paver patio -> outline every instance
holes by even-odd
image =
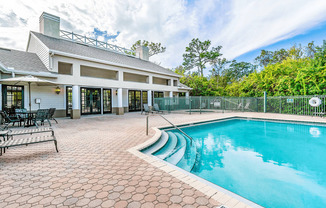
[[[126,150],[144,142],[154,135],[154,130],[150,130],[148,137],[145,133],[145,117],[139,113],[129,113],[122,116],[109,115],[92,117],[84,117],[79,120],[59,119],[59,123],[54,127],[58,143],[59,153],[56,153],[53,143],[36,144],[25,147],[10,148],[0,159],[0,207],[130,207],[215,207],[221,204],[197,190],[132,154]],[[324,122],[324,119],[308,117],[271,114],[249,113],[233,113],[215,114],[175,114],[165,115],[168,119],[177,124],[225,117],[234,115],[307,120]],[[150,118],[150,127],[167,125],[166,121],[156,115]]]

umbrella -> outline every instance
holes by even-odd
[[[40,86],[50,86],[57,85],[59,84],[51,81],[38,78],[31,75],[27,75],[29,76],[16,77],[5,79],[0,79],[0,81],[1,83],[17,85],[18,84],[25,84],[27,83],[29,87],[29,110],[31,113],[31,83],[35,83]]]

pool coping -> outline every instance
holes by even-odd
[[[155,143],[161,136],[161,130],[175,129],[169,125],[158,127],[151,127],[155,132],[154,136],[143,143],[129,149],[127,151],[151,164],[161,170],[166,172],[206,195],[206,196],[215,200],[220,203],[227,208],[239,208],[246,207],[261,208],[263,207],[241,196],[208,181],[178,167],[156,157],[144,154],[140,151]],[[228,120],[237,119],[258,120],[262,121],[281,122],[289,123],[302,124],[319,125],[326,126],[326,122],[305,121],[301,121],[289,119],[267,118],[262,118],[243,116],[227,116],[223,118],[205,120],[194,122],[187,122],[175,125],[178,127],[190,127],[196,125],[207,123],[220,122]]]

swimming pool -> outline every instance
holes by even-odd
[[[149,153],[219,186],[262,206],[267,207],[326,207],[326,127],[317,125],[281,122],[240,119],[232,119],[224,121],[182,127],[182,130],[193,138],[193,143],[176,130],[165,130],[158,142],[142,152]]]

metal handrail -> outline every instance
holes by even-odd
[[[183,131],[178,127],[175,125],[162,115],[159,115],[170,124],[176,129],[186,136],[186,137],[190,139],[191,143],[191,146],[193,142],[193,138],[191,137]],[[147,127],[146,135],[147,134],[148,136],[148,122],[149,114],[146,119]]]

